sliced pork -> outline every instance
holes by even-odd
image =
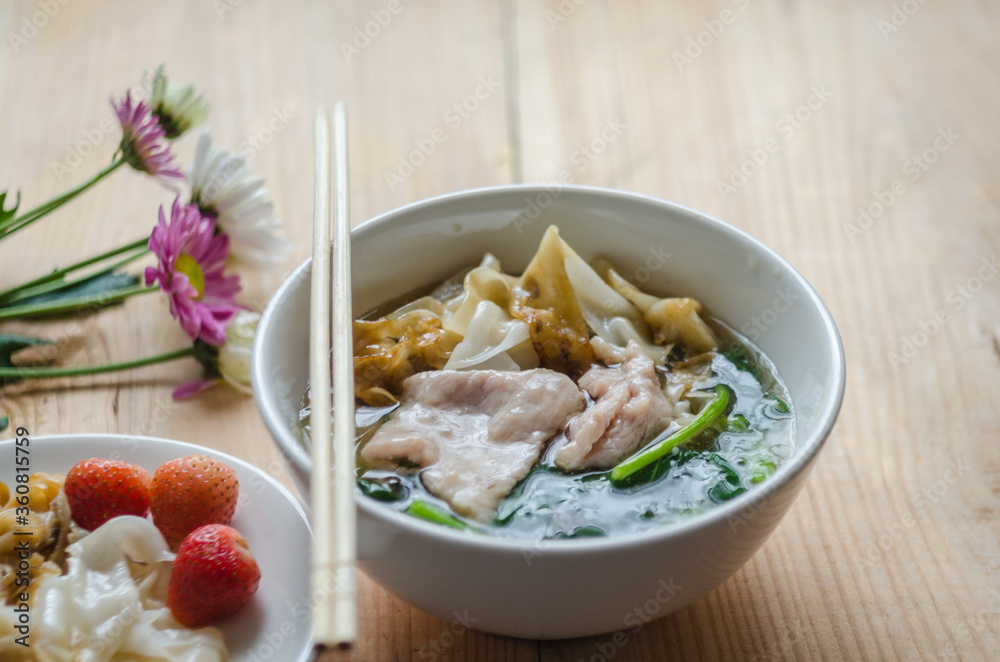
[[[584,395],[568,376],[549,370],[537,369],[518,372],[441,370],[420,373],[405,379],[400,400],[404,403],[361,450],[362,458],[374,468],[394,470],[419,470],[421,479],[428,491],[448,502],[457,513],[485,523],[492,521],[500,503],[528,473],[537,460],[546,441],[563,428],[569,419],[582,411],[586,404]]]
[[[579,385],[596,401],[591,407],[570,422],[566,431],[567,441],[556,450],[554,463],[563,470],[602,469],[611,468],[668,426],[675,416],[673,405],[662,392],[653,362],[637,343],[630,341],[625,351],[623,363],[613,368],[594,366],[580,378]]]

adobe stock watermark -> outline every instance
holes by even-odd
[[[565,187],[574,183],[576,178],[588,169],[592,163],[600,159],[610,146],[620,138],[629,126],[616,117],[607,119],[595,136],[588,141],[581,143],[571,154],[569,160],[573,168],[565,168],[558,173],[554,181],[544,185],[546,190],[538,193],[533,197],[525,197],[525,210],[511,217],[511,223],[519,234],[541,216],[542,212],[549,207],[562,193]]]
[[[255,647],[247,651],[246,662],[269,662],[273,660],[286,660],[289,656],[280,653],[284,647],[300,629],[309,630],[312,615],[318,606],[326,603],[339,588],[354,581],[351,568],[342,567],[336,570],[329,571],[323,584],[313,589],[310,594],[288,604],[291,612],[291,617],[269,632],[260,634]]]
[[[427,162],[436,152],[439,146],[447,142],[450,133],[458,129],[491,98],[503,83],[492,75],[480,76],[475,87],[470,94],[450,105],[443,113],[441,119],[445,126],[437,126],[421,137],[414,139],[414,149],[398,156],[396,169],[392,170],[385,170],[383,174],[385,180],[391,190],[404,183],[416,170]]]
[[[994,588],[989,593],[989,599],[985,607],[960,619],[949,617],[948,622],[950,629],[961,636],[967,637],[971,635],[973,631],[978,632],[988,631],[990,621],[1000,613],[1000,590]]]
[[[738,164],[730,167],[728,180],[717,179],[716,188],[724,202],[732,194],[736,192],[769,161],[771,157],[780,151],[782,143],[775,137],[769,137],[756,147],[746,150],[747,157]],[[777,120],[774,125],[775,131],[782,136],[786,143],[813,117],[814,113],[823,107],[832,95],[823,84],[812,86],[810,95],[800,105]]]
[[[995,252],[991,257],[983,256],[979,261],[975,273],[949,291],[946,297],[946,306],[939,307],[927,318],[919,321],[917,331],[901,337],[899,346],[888,353],[887,357],[893,370],[897,371],[915,357],[952,319],[952,311],[962,311],[965,307],[983,288],[985,284],[993,279],[1000,270],[1000,263]]]
[[[918,518],[930,509],[933,504],[939,503],[942,499],[960,479],[969,472],[970,468],[960,459],[946,467],[941,477],[924,489],[913,492],[910,496],[911,508],[907,510],[895,521],[883,527],[881,532],[870,539],[861,555],[855,557],[855,562],[859,569],[871,568],[896,546],[908,530],[912,529],[918,522]]]
[[[672,55],[675,64],[678,70],[683,73],[684,67],[693,65],[695,60],[701,57],[707,49],[711,47],[726,30],[729,25],[734,24],[738,16],[730,9],[723,9],[717,17],[703,21],[704,29],[692,36],[688,37],[683,52],[675,50]],[[730,0],[741,11],[745,11],[750,6],[750,0]]]
[[[777,491],[779,487],[779,482],[771,480],[766,480],[759,485],[755,487],[752,493],[755,497],[750,500],[738,511],[734,513],[727,518],[731,533],[736,534],[740,527],[749,523],[762,509],[769,500],[773,493]]]
[[[340,50],[345,59],[349,63],[371,44],[373,40],[378,38],[382,33],[405,8],[402,0],[389,0],[385,7],[371,10],[368,15],[372,18],[361,25],[355,26],[350,41],[341,41],[339,45]],[[408,4],[413,0],[407,0]]]
[[[565,22],[576,13],[578,8],[587,2],[587,0],[561,0],[555,11],[551,10],[546,10],[544,16],[549,25],[551,31],[555,31],[559,25]]]
[[[777,636],[771,638],[771,645],[765,644],[766,648],[762,653],[753,652],[746,662],[771,662],[775,660],[795,660],[803,656],[796,656],[796,648],[801,646],[806,640],[807,632],[800,618],[795,620],[791,625],[781,624],[775,633]]]
[[[97,127],[80,131],[81,138],[74,144],[65,146],[65,154],[62,159],[52,162],[53,171],[59,181],[78,167],[103,144],[105,139],[111,134],[118,138],[121,126],[115,115],[110,112],[107,116],[102,118],[98,123]],[[155,74],[154,68],[147,66],[143,71],[140,82],[130,87],[128,91],[134,98],[149,98]]]
[[[888,18],[882,18],[877,21],[877,26],[882,35],[884,40],[888,40],[891,34],[897,32],[925,5],[927,0],[905,0],[899,4],[893,4]]]
[[[14,53],[18,54],[21,48],[26,45],[60,12],[62,7],[68,5],[71,0],[36,0],[38,10],[21,18],[20,28],[18,32],[8,31],[8,40]]]
[[[239,143],[236,150],[246,161],[248,165],[254,161],[258,153],[264,150],[274,139],[276,135],[284,131],[297,116],[291,103],[287,103],[280,108],[276,106],[272,108],[270,116],[266,119],[262,128],[252,133]]]
[[[213,0],[213,8],[217,16],[220,21],[225,20],[227,14],[234,12],[236,8],[243,4],[244,0]]]
[[[462,614],[455,610],[450,626],[432,641],[418,649],[417,652],[421,659],[425,659],[434,662],[439,659],[439,655],[444,655],[454,645],[458,638],[464,635],[479,619],[468,614],[468,610],[463,610]]]
[[[849,240],[854,243],[857,237],[869,231],[874,225],[908,190],[906,180],[915,184],[940,159],[941,155],[949,150],[962,135],[955,133],[950,126],[937,129],[937,134],[930,145],[907,159],[900,165],[904,178],[894,179],[889,186],[882,190],[876,190],[873,195],[874,200],[866,207],[858,207],[855,223],[845,223],[844,228]]]
[[[775,324],[781,315],[789,311],[802,296],[794,292],[787,286],[783,289],[775,288],[775,297],[771,305],[758,315],[752,316],[750,320],[742,325],[741,330],[750,340],[756,342],[769,328]]]
[[[632,635],[638,634],[646,624],[659,617],[663,609],[677,594],[684,587],[670,579],[660,579],[656,586],[655,591],[648,600],[626,613],[623,618],[623,623],[630,631]],[[606,662],[612,659],[617,655],[618,651],[628,645],[630,641],[629,635],[623,630],[618,630],[606,641],[595,643],[596,652],[588,658],[578,658],[578,662]]]

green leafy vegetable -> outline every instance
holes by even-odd
[[[690,424],[671,435],[661,435],[648,447],[617,465],[611,470],[611,479],[613,483],[618,483],[657,460],[669,454],[676,446],[688,442],[709,427],[728,407],[730,400],[730,390],[720,383],[715,389],[717,396],[715,400],[704,408]]]
[[[751,483],[756,484],[761,482],[771,475],[778,468],[774,461],[766,459],[761,459],[757,464],[751,476]]]
[[[26,336],[7,334],[0,334],[0,368],[10,368],[14,367],[12,359],[12,355],[17,352],[28,347],[45,344],[54,344],[47,340]],[[18,380],[14,378],[0,378],[0,385],[15,383]]]
[[[750,354],[746,347],[738,344],[734,344],[723,352],[721,354],[733,364],[737,369],[748,373],[754,377],[758,383],[763,383],[763,375],[755,360]]]
[[[676,448],[673,452],[631,475],[615,485],[619,487],[633,487],[650,483],[662,478],[675,468],[684,465],[692,460],[699,459],[716,466],[720,471],[720,480],[708,490],[708,494],[714,501],[721,502],[732,498],[746,491],[738,472],[729,462],[718,453],[706,451],[697,451],[685,448]],[[643,514],[644,519],[655,517],[653,513]]]
[[[466,524],[455,517],[445,512],[439,508],[423,500],[414,500],[407,508],[405,512],[415,517],[437,524],[460,530],[467,530],[470,528]]]
[[[750,430],[750,425],[746,417],[741,414],[728,417],[726,421],[725,430],[732,432],[746,432]]]
[[[387,477],[385,478],[360,478],[357,482],[359,487],[363,493],[370,497],[383,502],[394,502],[406,499],[408,495],[408,490],[398,478],[394,477]]]
[[[578,527],[568,534],[562,533],[555,536],[557,538],[563,538],[570,539],[590,537],[606,537],[607,533],[602,529],[596,526],[590,525],[586,525]]]
[[[725,501],[739,495],[747,490],[743,485],[738,472],[726,460],[716,453],[707,453],[701,456],[716,466],[722,471],[722,478],[710,489],[708,493],[711,498],[716,501]]]
[[[776,395],[772,392],[768,392],[765,397],[769,404],[769,405],[765,410],[765,414],[772,418],[785,418],[791,411],[789,405],[781,398]]]

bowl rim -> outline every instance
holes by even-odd
[[[645,194],[617,189],[583,185],[509,184],[462,190],[415,201],[372,217],[351,229],[352,236],[375,231],[381,226],[418,211],[475,198],[559,192],[559,196],[598,196],[657,207],[709,226],[711,231],[725,234],[737,242],[749,246],[781,267],[801,289],[820,316],[827,335],[822,347],[831,359],[832,387],[825,391],[815,417],[814,433],[796,445],[795,453],[758,487],[681,521],[653,527],[648,531],[597,538],[573,539],[519,539],[469,533],[433,524],[405,514],[356,494],[355,505],[367,514],[415,534],[473,548],[526,553],[544,548],[546,554],[575,555],[622,546],[650,545],[712,527],[745,511],[754,513],[766,501],[808,467],[825,443],[835,424],[842,405],[846,386],[846,359],[842,339],[831,313],[814,288],[787,260],[761,241],[748,233],[715,217],[682,204]],[[252,350],[251,368],[254,397],[265,424],[286,460],[307,476],[310,469],[310,456],[284,426],[276,403],[270,401],[256,384],[267,383],[261,359],[263,340],[273,323],[277,305],[310,271],[310,256],[287,277],[271,298],[260,319]]]

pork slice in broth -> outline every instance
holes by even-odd
[[[559,468],[570,471],[611,468],[669,425],[675,416],[674,407],[662,391],[653,362],[637,343],[630,340],[621,365],[611,368],[596,365],[580,378],[579,385],[591,395],[596,403],[570,422],[566,431],[566,442],[556,450],[554,462]]]
[[[537,460],[546,441],[562,429],[568,420],[583,410],[586,404],[584,395],[568,376],[549,370],[537,369],[517,372],[440,370],[415,374],[404,381],[401,399],[403,404],[362,449],[361,456],[373,468],[396,470],[419,470],[422,482],[429,492],[447,501],[457,513],[484,523],[492,522],[500,503],[528,473]]]

